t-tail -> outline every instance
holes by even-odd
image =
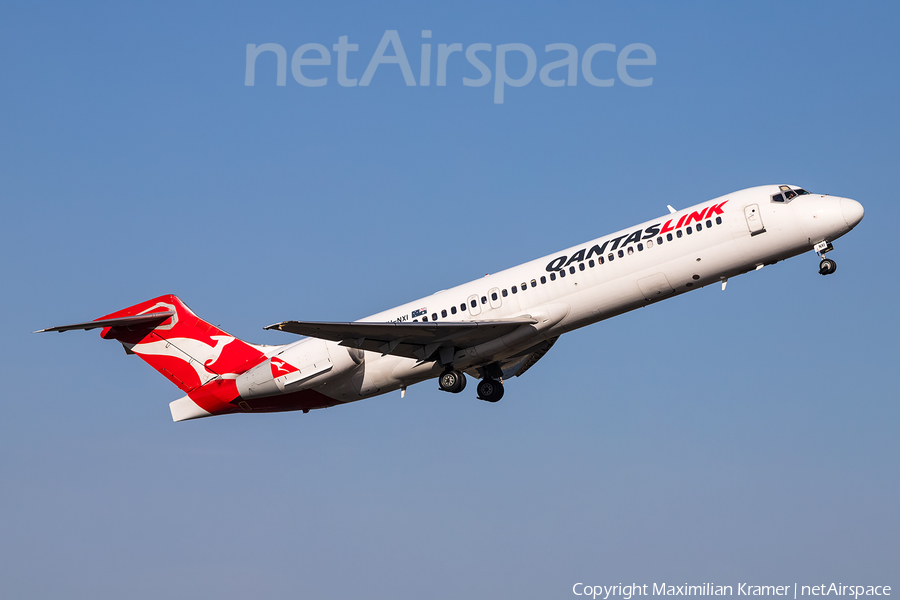
[[[89,322],[49,328],[40,331],[61,331],[102,328],[101,337],[120,341],[128,354],[135,354],[166,377],[188,395],[170,404],[173,420],[178,421],[241,411],[240,398],[235,381],[238,376],[261,362],[266,358],[261,348],[242,341],[201,319],[175,295],[165,295],[132,306]]]

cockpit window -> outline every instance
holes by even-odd
[[[810,193],[801,188],[792,189],[790,186],[784,185],[779,185],[780,193],[774,194],[771,201],[776,202],[785,203],[789,202],[794,198],[800,195],[807,195]]]

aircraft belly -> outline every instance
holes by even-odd
[[[658,272],[642,278],[637,281],[638,286],[646,300],[650,302],[654,302],[663,299],[674,292],[674,289],[669,282],[664,273]]]
[[[424,363],[409,358],[366,352],[365,360],[361,366],[352,376],[337,386],[331,386],[327,394],[341,402],[349,402],[382,394],[438,376],[441,371],[440,366],[431,361]]]

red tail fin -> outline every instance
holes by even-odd
[[[198,317],[175,295],[164,295],[102,317],[102,320],[122,318],[171,311],[175,314],[161,322],[157,321],[145,324],[105,327],[101,334],[102,338],[119,340],[127,350],[137,355],[186,393],[192,392],[214,379],[232,379],[257,364],[264,358],[263,352],[257,347],[239,340]]]

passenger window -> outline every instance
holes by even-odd
[[[472,299],[470,304],[472,308],[476,308],[477,306],[477,301],[474,299]]]
[[[423,322],[428,322],[428,317],[426,316],[423,317]]]
[[[698,232],[701,231],[702,231],[702,225],[699,223],[697,223],[696,228]]]
[[[634,253],[634,247],[629,246],[627,249],[627,254],[629,255],[633,255]]]
[[[569,272],[570,274],[574,274],[575,272],[575,266],[570,266],[569,268]]]
[[[657,245],[661,245],[663,243],[663,239],[662,236],[659,236],[657,239]]]
[[[716,220],[716,224],[722,224],[722,219],[721,217],[717,217]]]
[[[706,226],[707,228],[711,228],[712,226],[712,222],[711,220],[707,220],[706,222]]]
[[[600,256],[598,256],[597,261],[598,259],[598,264],[600,265],[604,264],[604,257]]]
[[[683,236],[682,230],[677,230],[676,235],[679,239],[680,238]]]
[[[691,226],[688,226],[686,229],[687,234],[690,235],[693,233],[693,230]]]
[[[592,259],[590,260],[589,261],[589,267],[591,268],[595,267],[595,263],[593,259]]]
[[[466,311],[466,307],[465,303],[461,303],[460,307],[460,311],[464,312]],[[474,308],[474,305],[473,306]]]
[[[537,287],[537,281],[534,279],[532,279],[530,283],[531,283],[531,287]]]
[[[521,285],[521,289],[522,291],[526,291],[527,287],[527,285],[524,281]]]
[[[441,311],[441,316],[442,318],[446,318],[448,315],[446,308]]]
[[[556,276],[555,272],[551,272],[550,275],[550,279],[551,281],[555,281],[556,280]]]
[[[666,240],[669,241],[673,241],[673,235],[670,233],[668,233],[666,237]]]
[[[585,267],[584,263],[579,263],[579,270],[584,271],[586,267]]]
[[[618,257],[620,258],[624,257],[624,251],[620,249],[619,251],[618,249]]]
[[[566,276],[566,272],[564,269],[559,271],[559,275],[562,279],[563,278]]]
[[[451,309],[451,314],[455,314],[454,315],[457,313],[457,309],[456,306],[452,306]]]
[[[491,299],[495,301],[498,299],[498,296],[496,292],[493,292],[491,295]]]
[[[501,293],[502,297],[506,297],[508,296],[508,292],[507,289],[504,288]]]
[[[482,304],[486,304],[487,302],[487,298],[486,296],[482,296],[481,298],[481,302]]]
[[[513,286],[511,289],[511,291],[513,294],[517,294],[518,290],[518,288],[517,286]]]
[[[648,240],[647,243],[647,247],[648,249],[653,247],[653,242],[652,240]]]
[[[540,280],[541,284],[546,284],[547,282],[547,280],[545,276],[541,276]]]
[[[438,313],[432,313],[432,321],[436,321],[438,319],[437,314]]]
[[[643,244],[642,243],[638,243],[637,245],[637,249],[638,251],[642,251],[644,248]],[[652,242],[648,242],[648,244],[652,244]]]
[[[614,259],[614,255],[613,253],[609,253],[607,258],[611,263]]]

